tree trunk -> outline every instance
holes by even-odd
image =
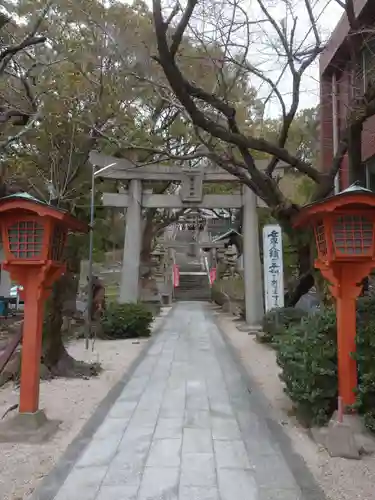
[[[287,293],[284,299],[286,307],[293,307],[297,304],[301,297],[308,293],[314,285],[315,281],[314,275],[312,272],[308,272],[300,277],[296,285],[292,291]]]
[[[358,180],[360,180],[361,174],[364,170],[362,163],[362,125],[358,126],[359,125],[350,127],[348,146],[348,152],[349,174],[349,183],[351,184]]]
[[[297,248],[298,262],[298,280],[294,288],[286,294],[284,299],[286,307],[294,307],[303,295],[307,294],[314,285],[315,281],[314,276],[313,259],[311,243],[312,242],[296,244]]]
[[[140,299],[145,300],[149,297],[157,296],[158,290],[157,284],[152,272],[151,254],[153,249],[154,233],[155,228],[153,218],[154,217],[153,208],[147,212],[146,219],[142,235],[141,255],[140,284]]]
[[[307,294],[314,285],[314,275],[313,258],[311,234],[306,230],[300,229],[297,231],[294,230],[292,220],[297,214],[299,210],[298,206],[292,205],[284,210],[274,214],[284,230],[289,236],[291,244],[296,248],[298,264],[298,280],[293,289],[285,294],[284,301],[286,307],[294,307],[303,295]]]
[[[141,253],[140,257],[143,264],[147,265],[151,262],[151,257],[152,247],[154,235],[154,224],[152,218],[148,216],[145,223],[142,236],[142,240]]]
[[[68,362],[70,357],[65,348],[62,336],[63,315],[64,293],[64,287],[70,282],[70,273],[67,273],[54,284],[51,295],[46,305],[43,336],[43,364],[55,375],[65,375],[60,370],[64,371],[64,365]]]
[[[62,331],[64,306],[66,304],[67,292],[70,299],[73,290],[77,290],[78,283],[77,278],[80,268],[79,247],[74,236],[72,236],[68,243],[66,259],[66,271],[62,277],[53,285],[51,296],[47,302],[43,330],[43,348],[42,359],[43,363],[54,376],[61,376],[68,377],[93,375],[98,373],[98,367],[94,365],[88,365],[82,362],[77,361],[68,354],[64,344]]]

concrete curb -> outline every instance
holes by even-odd
[[[150,340],[144,346],[139,354],[134,360],[123,376],[110,390],[107,395],[99,404],[73,441],[69,444],[67,448],[52,471],[44,479],[27,500],[53,500],[86,447],[90,442],[93,436],[102,423],[127,384],[138,367],[145,358],[156,340],[159,333],[163,328],[167,319],[174,310],[174,306],[171,306],[171,310],[163,317],[155,330]]]
[[[294,451],[291,440],[285,432],[281,424],[276,420],[272,414],[268,400],[262,391],[257,381],[248,372],[244,366],[235,348],[221,327],[218,322],[218,318],[209,309],[208,311],[219,331],[221,336],[240,373],[248,389],[256,398],[256,405],[254,411],[260,418],[265,420],[268,428],[274,440],[279,446],[281,452],[301,491],[303,496],[303,500],[327,500],[326,495],[314,477],[303,458],[303,457]]]

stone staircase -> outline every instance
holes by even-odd
[[[175,290],[175,301],[209,301],[211,298],[211,291],[209,286],[207,274],[203,272],[199,264],[184,264],[180,270],[180,281],[179,286]]]
[[[175,237],[175,241],[186,243],[185,247],[177,248],[175,254],[175,263],[179,266],[180,274],[180,280],[179,287],[175,288],[174,293],[174,297],[175,301],[209,301],[212,297],[207,275],[202,267],[199,255],[194,255],[193,231],[187,230],[181,230],[176,232]]]
[[[175,289],[175,301],[210,301],[211,297],[211,293],[208,281],[207,275],[180,275],[180,286]]]

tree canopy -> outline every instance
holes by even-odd
[[[169,85],[159,64],[153,58],[157,51],[152,14],[144,3],[138,1],[130,5],[118,2],[103,3],[98,0],[62,1],[57,4],[40,1],[20,0],[8,5],[6,36],[17,47],[32,36],[34,42],[15,53],[19,59],[12,58],[11,70],[2,76],[0,89],[2,102],[13,102],[13,113],[21,111],[25,116],[21,132],[13,129],[18,123],[7,123],[6,130],[1,129],[1,137],[5,139],[2,164],[8,184],[13,182],[42,199],[52,200],[79,215],[86,211],[89,203],[90,175],[88,156],[90,150],[97,149],[116,155],[132,152],[140,163],[155,160],[155,152],[162,150],[163,154],[158,156],[158,161],[171,160],[182,163],[199,161],[200,137],[183,108],[171,94]],[[239,118],[247,128],[261,120],[262,106],[249,82],[236,73],[234,65],[224,70],[225,78],[218,82],[216,60],[222,57],[221,48],[214,44],[203,48],[186,38],[180,48],[182,66],[194,81],[208,88],[215,86],[226,90],[238,104]],[[153,212],[148,218],[157,218],[157,228],[168,220],[167,214]],[[155,187],[158,193],[173,187],[164,185]]]
[[[293,145],[292,135],[296,133],[307,112],[298,114],[301,96],[301,84],[303,77],[325,47],[326,41],[322,35],[319,23],[322,14],[319,10],[319,2],[304,1],[299,3],[285,2],[285,17],[279,20],[280,11],[272,0],[257,0],[250,13],[242,2],[230,2],[222,5],[198,0],[188,0],[183,6],[177,2],[171,5],[161,0],[153,0],[153,11],[158,50],[156,58],[164,72],[177,100],[189,117],[191,123],[198,129],[202,144],[201,155],[207,157],[238,177],[241,182],[247,185],[270,206],[286,227],[298,209],[279,189],[276,168],[281,161],[311,179],[316,185],[314,199],[320,199],[331,192],[334,180],[348,147],[354,128],[363,126],[364,121],[374,112],[375,92],[371,84],[349,110],[347,130],[342,134],[337,152],[331,167],[324,172],[317,169],[308,153],[306,140]],[[248,126],[249,120],[242,121],[241,104],[227,91],[236,80],[245,84],[255,78],[261,80],[278,103],[281,113],[281,124],[270,134],[262,128]],[[216,64],[218,81],[225,80],[226,84],[212,86],[200,85],[184,70],[180,48],[187,38],[202,47],[219,46],[222,58],[213,60]],[[337,1],[346,13],[351,29],[348,39],[358,27],[354,13],[353,0]],[[262,68],[266,58],[278,61],[281,75],[275,79]],[[290,100],[286,100],[280,89],[279,82],[286,72],[288,76]],[[258,154],[266,155],[270,162],[265,172],[258,170],[255,161]],[[257,57],[251,51],[256,39],[263,41],[263,53]],[[303,34],[297,32],[298,14],[307,21],[307,27]],[[352,50],[353,66],[357,63],[358,51]]]
[[[219,13],[215,3],[188,2],[185,12],[179,3],[171,10],[155,0],[153,13],[143,2],[137,1],[131,5],[116,1],[84,0],[63,0],[57,4],[43,1],[18,0],[7,4],[6,22],[1,27],[7,53],[10,47],[17,47],[8,62],[8,71],[0,75],[0,98],[2,107],[21,114],[23,122],[7,120],[0,133],[3,146],[1,160],[2,170],[8,184],[14,183],[39,197],[69,208],[74,214],[88,216],[91,167],[88,163],[89,150],[96,149],[116,156],[129,155],[136,163],[173,162],[180,165],[211,161],[237,176],[239,183],[247,184],[268,204],[272,213],[285,222],[295,210],[296,200],[284,193],[275,168],[280,160],[292,166],[292,171],[308,177],[322,189],[329,189],[334,171],[324,175],[316,170],[317,109],[299,110],[299,84],[304,70],[317,56],[321,47],[316,39],[310,50],[295,52],[289,67],[295,87],[290,109],[283,102],[276,82],[269,78],[250,60],[251,32],[268,22],[280,39],[269,44],[276,54],[285,52],[284,41],[293,34],[273,26],[271,17],[262,11],[264,19],[250,19],[239,3],[230,3]],[[266,117],[266,104],[253,80],[254,75],[267,84],[280,102],[282,119]],[[97,211],[102,241],[95,242],[104,249],[111,240],[112,215],[107,211]],[[169,222],[171,213],[153,210],[145,214],[145,220],[153,226],[152,235]],[[260,172],[253,161],[259,158],[271,158],[267,172]],[[155,192],[173,191],[175,186],[162,184],[154,186]],[[117,189],[105,182],[102,190]],[[100,206],[100,189],[95,203]],[[232,190],[232,186],[223,186],[219,189]]]

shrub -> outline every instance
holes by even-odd
[[[373,360],[375,351],[375,320],[371,319],[367,324],[363,323],[357,331],[357,351],[355,357],[358,364],[358,389],[357,402],[356,406],[359,413],[363,414],[366,426],[373,432],[375,432],[375,365]]]
[[[287,307],[270,310],[263,317],[262,325],[263,335],[259,339],[263,342],[268,343],[272,343],[291,326],[300,324],[302,319],[307,316],[306,312],[300,309],[292,307]]]
[[[324,424],[331,416],[337,405],[338,386],[337,375],[337,342],[336,317],[334,309],[328,309],[304,319],[301,324],[288,327],[281,333],[277,344],[277,361],[282,370],[280,377],[285,382],[285,390],[296,406],[297,416],[306,424]],[[375,365],[373,361],[375,349],[375,297],[363,297],[357,300],[357,350],[355,355],[358,365],[358,392],[356,406],[359,413],[363,415],[365,424],[371,431],[375,432]]]
[[[372,321],[375,321],[375,296],[367,296],[361,297],[357,300],[357,309],[356,307],[357,315],[357,330]]]
[[[336,315],[333,309],[326,310],[305,318],[299,325],[294,325],[286,329],[281,335],[277,343],[277,361],[282,370],[280,377],[285,384],[285,391],[294,403],[296,407],[297,417],[305,424],[309,425],[313,424],[320,425],[325,423],[330,417],[336,406],[337,400],[337,358],[336,335]]]
[[[357,408],[359,413],[363,414],[365,424],[368,429],[375,433],[375,365],[373,360],[375,352],[375,295],[360,297],[357,301],[357,348],[356,359],[358,363],[358,387]]]
[[[106,310],[103,318],[102,325],[103,334],[106,338],[113,339],[118,339],[142,337],[148,337],[151,333],[151,325],[153,318],[152,313],[146,305],[129,303],[125,304],[111,303]]]

